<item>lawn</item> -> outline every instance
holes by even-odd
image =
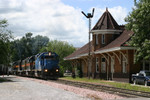
[[[0,82],[2,82],[7,81],[3,78],[0,78]]]
[[[109,81],[97,79],[91,79],[85,78],[81,78],[75,77],[77,78],[67,77],[63,77],[59,79],[63,79],[73,81],[83,82],[94,83],[103,85],[107,85],[115,87],[120,88],[126,89],[139,91],[150,92],[150,86],[148,87],[142,86],[144,85],[138,86],[132,84],[120,82]]]
[[[4,82],[9,81],[11,80],[5,79],[7,78],[0,77],[0,82]]]

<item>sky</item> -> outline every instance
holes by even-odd
[[[33,33],[33,36],[39,35],[46,36],[50,38],[50,40],[58,40],[62,41],[67,42],[75,47],[80,47],[84,45],[88,42],[88,19],[80,12],[83,11],[87,14],[87,13],[91,13],[92,9],[95,8],[94,16],[92,19],[92,27],[93,27],[105,11],[107,6],[109,12],[110,12],[119,25],[126,24],[124,20],[124,19],[132,10],[133,5],[134,7],[134,0],[0,0],[0,19],[7,19],[9,24],[8,29],[12,31],[12,35],[13,35],[15,39],[18,39],[25,35],[25,33],[29,32]]]

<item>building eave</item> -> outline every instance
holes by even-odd
[[[93,54],[98,54],[110,52],[122,50],[136,50],[136,47],[113,47],[115,48],[106,49],[93,52]],[[65,59],[63,60],[73,60],[78,59],[82,57],[88,56],[88,53],[84,53],[86,54],[82,54],[71,58]],[[91,51],[91,53],[92,53],[92,52]]]
[[[115,48],[106,49],[98,51],[95,51],[94,54],[98,54],[103,53],[116,51],[121,50],[135,50],[137,48],[135,47],[113,47]]]
[[[110,34],[119,34],[119,33],[123,31],[121,30],[116,30],[110,29],[106,29],[104,30],[91,30],[90,32],[94,34],[107,34],[105,33]]]
[[[64,57],[64,60],[71,60],[78,59],[85,56],[88,56],[88,53],[84,53],[86,54],[82,54],[71,58],[65,59]]]

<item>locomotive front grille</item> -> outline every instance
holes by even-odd
[[[51,75],[49,76],[58,75],[59,71],[59,69],[54,69],[50,70],[48,69],[44,69],[44,74],[47,76]]]

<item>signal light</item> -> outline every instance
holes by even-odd
[[[51,52],[49,52],[49,56],[51,56]]]

